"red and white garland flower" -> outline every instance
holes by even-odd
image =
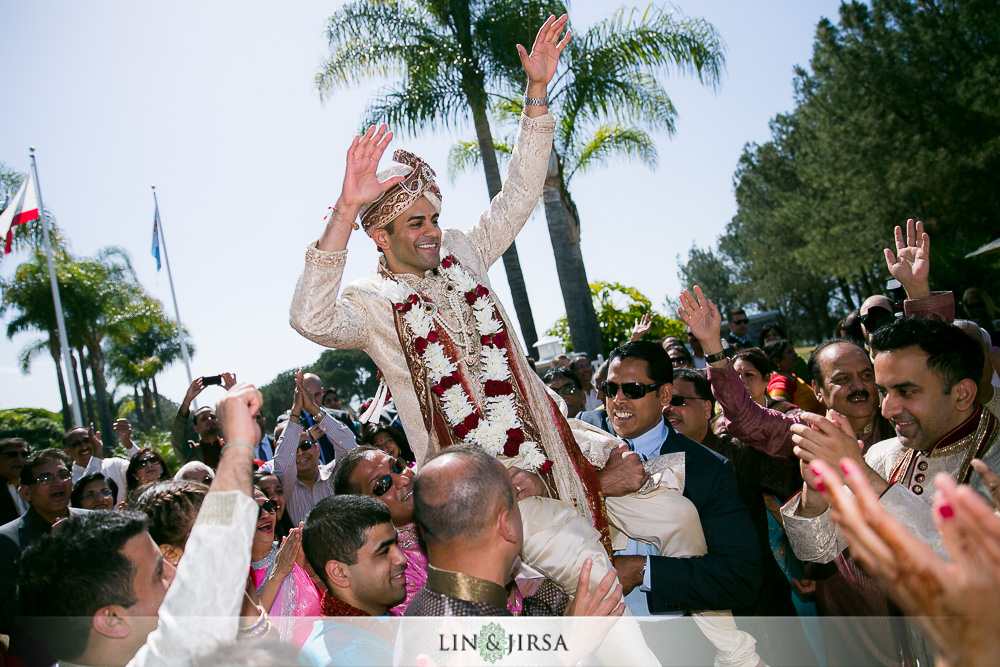
[[[450,355],[440,341],[435,321],[437,306],[424,298],[406,284],[382,275],[373,276],[374,285],[393,303],[413,337],[414,348],[421,357],[427,370],[427,378],[444,414],[457,438],[480,447],[495,456],[522,457],[524,470],[546,473],[551,465],[538,443],[527,440],[517,412],[503,324],[495,315],[496,309],[489,290],[464,269],[453,256],[448,255],[441,262],[439,272],[455,286],[472,308],[476,329],[482,348],[479,360],[480,372],[486,398],[481,412],[463,387],[459,367],[459,360]]]

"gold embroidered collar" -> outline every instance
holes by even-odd
[[[428,564],[427,579],[426,586],[430,591],[450,597],[470,602],[484,603],[499,609],[507,609],[507,591],[501,586],[494,582],[477,578],[463,573],[441,569]]]

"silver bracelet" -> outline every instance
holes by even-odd
[[[534,98],[525,96],[524,101],[525,106],[548,106],[548,100],[547,96],[538,98]]]

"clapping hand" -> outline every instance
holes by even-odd
[[[933,519],[952,561],[942,559],[912,534],[880,504],[877,492],[868,484],[864,473],[851,458],[840,461],[845,474],[846,488],[833,467],[819,460],[812,465],[823,483],[824,494],[832,508],[832,515],[850,546],[851,552],[915,621],[932,641],[944,662],[950,665],[992,665],[1000,651],[1000,621],[996,606],[1000,593],[1000,520],[989,505],[968,485],[958,485],[948,474],[940,473],[934,477],[936,492],[932,511]]]

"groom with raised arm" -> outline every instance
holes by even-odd
[[[566,16],[545,20],[530,52],[517,45],[528,82],[523,115],[504,186],[474,227],[466,231],[439,228],[441,193],[426,162],[402,150],[393,156],[400,164],[380,173],[376,167],[393,134],[383,126],[355,139],[348,150],[343,188],[320,240],[307,248],[305,269],[297,285],[290,313],[291,325],[305,337],[327,347],[365,350],[382,371],[418,463],[451,444],[464,442],[481,447],[502,461],[514,477],[526,536],[521,557],[572,595],[584,560],[592,558],[595,585],[611,567],[608,522],[595,469],[580,451],[562,414],[531,367],[510,328],[510,321],[490,287],[487,273],[524,225],[541,193],[556,122],[547,109],[546,89],[571,34],[561,37],[568,20]],[[349,237],[356,217],[383,254],[373,275],[340,288]],[[623,630],[608,636],[619,660],[639,664],[655,663],[636,626],[618,624]]]

